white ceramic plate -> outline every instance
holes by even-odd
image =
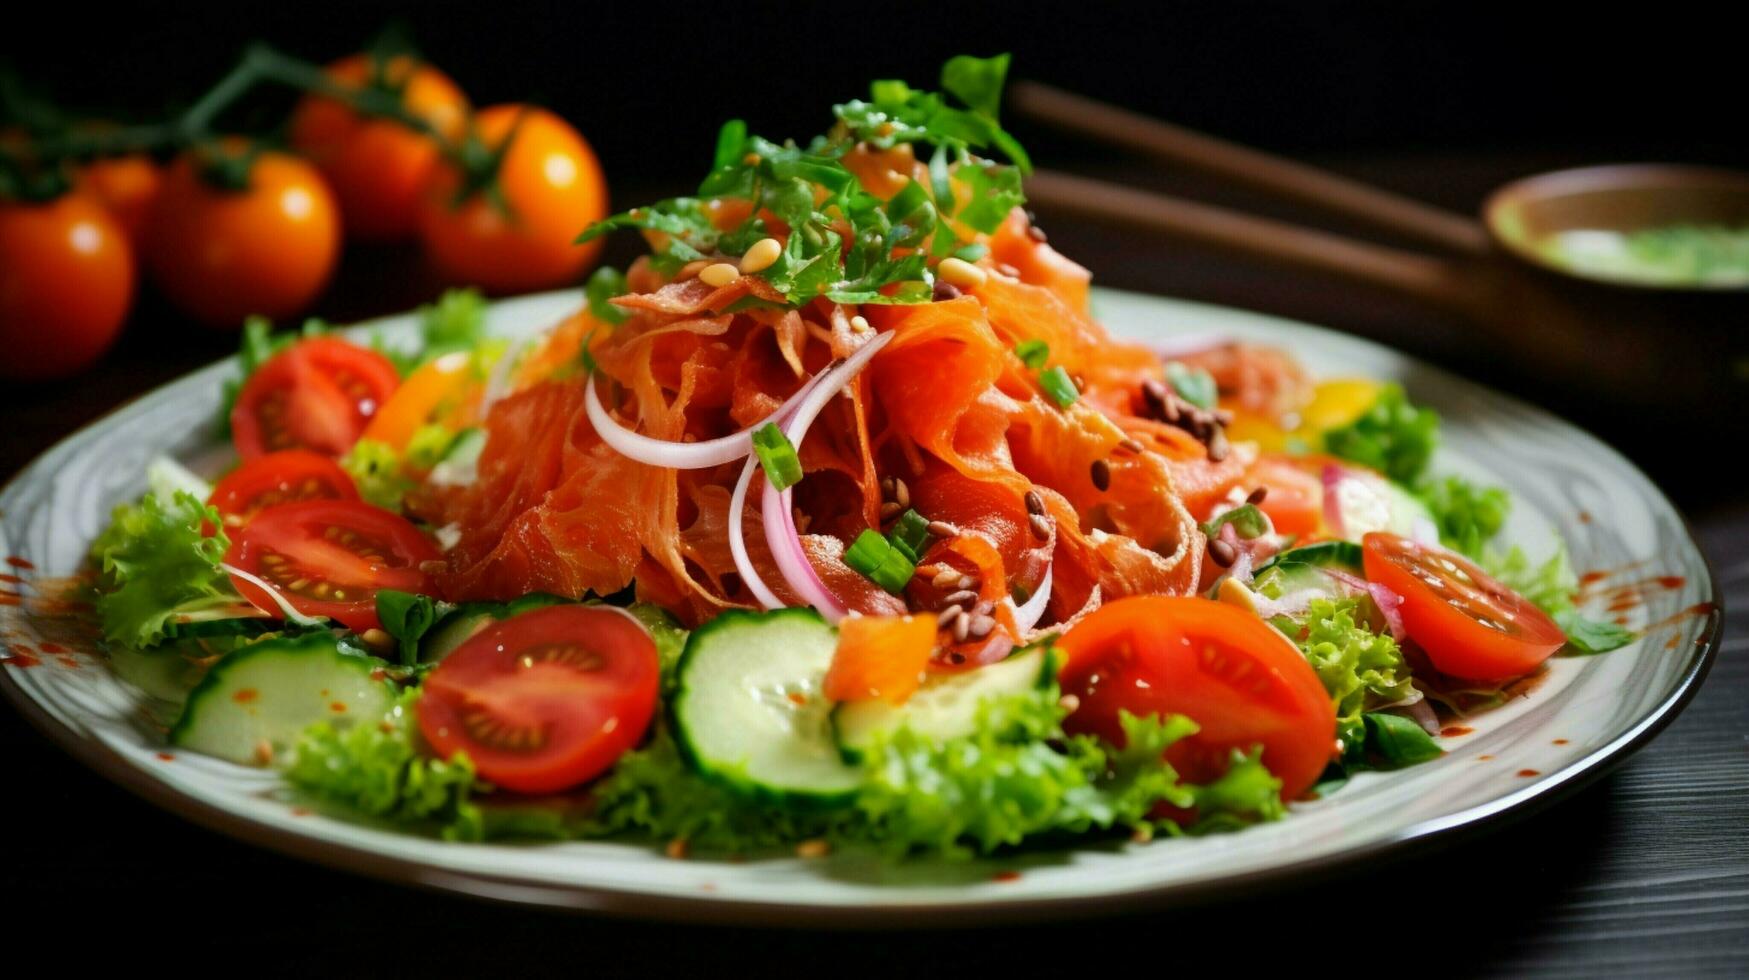
[[[632,914],[790,924],[940,922],[1068,914],[1146,901],[1180,901],[1358,861],[1516,810],[1595,775],[1649,738],[1687,701],[1711,661],[1720,621],[1710,572],[1677,513],[1648,479],[1604,443],[1547,414],[1363,340],[1262,315],[1105,290],[1095,295],[1096,312],[1117,334],[1153,338],[1208,332],[1290,347],[1318,376],[1359,375],[1402,380],[1417,400],[1439,409],[1446,426],[1438,467],[1510,487],[1516,503],[1506,537],[1536,555],[1548,554],[1558,530],[1579,570],[1617,570],[1621,582],[1676,575],[1681,586],[1652,589],[1629,614],[1635,627],[1655,624],[1640,642],[1603,656],[1554,660],[1547,680],[1529,695],[1472,721],[1473,733],[1446,739],[1447,756],[1400,773],[1361,775],[1328,799],[1296,806],[1287,820],[1227,835],[1136,844],[1113,843],[975,862],[768,859],[738,863],[664,858],[659,847],[612,843],[454,845],[312,814],[288,801],[271,773],[167,749],[140,690],[121,680],[75,624],[38,605],[36,582],[73,573],[114,505],[143,493],[145,463],[166,452],[210,473],[223,468],[229,451],[209,434],[222,383],[236,371],[229,362],[206,368],[127,405],[56,446],[0,491],[0,557],[14,560],[0,603],[0,633],[10,649],[0,683],[15,705],[78,758],[156,803],[239,837],[338,867],[494,899]],[[494,332],[525,335],[555,322],[581,302],[574,291],[497,303],[491,314]],[[365,326],[410,333],[415,321],[403,315]]]

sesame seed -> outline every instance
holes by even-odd
[[[887,501],[882,504],[880,510],[880,514],[883,520],[891,517],[899,513],[904,509],[900,504],[895,501]]]
[[[741,271],[733,264],[725,262],[719,262],[708,266],[698,272],[698,278],[707,284],[716,287],[725,286],[739,278]]]
[[[757,242],[744,253],[739,264],[739,273],[744,274],[754,274],[765,270],[774,264],[782,252],[782,245],[777,239],[768,237]]]
[[[1091,465],[1090,470],[1090,478],[1096,489],[1102,492],[1109,490],[1111,483],[1111,472],[1109,464],[1105,459],[1095,459]]]
[[[1009,278],[1019,278],[1019,270],[1013,266],[1005,263],[996,263],[995,270],[1000,274]]]
[[[987,274],[983,269],[956,257],[949,257],[941,261],[938,267],[938,276],[946,282],[963,290],[976,288],[984,285],[987,280]]]
[[[939,613],[937,618],[938,628],[945,629],[951,628],[955,620],[965,615],[965,610],[961,607],[956,605],[947,607]]]
[[[961,533],[955,525],[939,520],[934,520],[929,522],[926,529],[932,536],[948,538],[956,537]]]
[[[970,575],[961,575],[956,582],[956,588],[960,590],[975,590],[979,583],[978,577]]]
[[[963,616],[955,618],[952,624],[952,634],[953,638],[956,643],[962,643],[966,641],[969,631],[969,617]]]
[[[910,494],[907,486],[902,479],[894,478],[894,499],[901,509],[909,507],[910,503]]]
[[[981,639],[989,635],[996,625],[993,618],[987,615],[972,615],[967,630],[970,637],[976,639]]]
[[[946,589],[962,579],[956,569],[947,568],[935,575],[931,582],[932,586],[939,589]]]
[[[1119,447],[1129,452],[1139,454],[1145,451],[1145,446],[1138,440],[1132,437],[1127,437],[1119,443]]]
[[[978,598],[975,592],[963,589],[945,596],[942,601],[943,605],[953,605],[957,606],[975,602]]]

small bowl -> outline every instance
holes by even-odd
[[[1605,165],[1551,172],[1515,181],[1494,192],[1484,204],[1483,220],[1496,244],[1517,258],[1557,274],[1627,289],[1670,292],[1749,292],[1749,261],[1745,261],[1743,277],[1724,280],[1641,278],[1601,264],[1620,261],[1621,235],[1674,226],[1714,226],[1738,230],[1749,239],[1749,173],[1709,167],[1663,164]],[[1568,247],[1590,249],[1590,261],[1554,254],[1557,241]]]

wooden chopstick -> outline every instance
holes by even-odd
[[[1449,307],[1463,305],[1470,284],[1461,263],[1343,237],[1339,235],[1183,199],[1048,170],[1034,170],[1025,186],[1028,202],[1042,211],[1062,213],[1147,231],[1272,264],[1338,276]]]
[[[1020,81],[1010,87],[1009,106],[1022,116],[1117,147],[1355,221],[1457,255],[1480,255],[1488,250],[1486,231],[1474,220],[1352,180],[1039,83]]]

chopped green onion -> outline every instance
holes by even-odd
[[[1247,503],[1226,512],[1211,521],[1200,525],[1204,533],[1210,539],[1217,537],[1223,524],[1231,523],[1241,539],[1253,539],[1268,532],[1270,524],[1266,516],[1254,505]]]
[[[930,538],[927,519],[913,509],[907,509],[897,520],[887,536],[889,542],[914,564],[918,561]]]
[[[1192,368],[1176,361],[1166,362],[1165,368],[1168,380],[1179,397],[1200,408],[1212,410],[1216,406],[1218,395],[1216,382],[1208,371],[1201,368]]]
[[[957,249],[952,255],[970,263],[974,263],[985,257],[989,251],[986,245],[974,242]]]
[[[877,531],[870,529],[862,532],[845,554],[845,563],[891,594],[901,594],[915,572],[915,566],[897,546]]]
[[[775,423],[768,423],[753,433],[752,442],[768,483],[773,490],[781,491],[799,482],[803,475],[799,457],[793,445]]]
[[[1040,385],[1048,396],[1061,408],[1068,408],[1078,400],[1079,392],[1073,380],[1062,366],[1058,365],[1040,373],[1039,377]]]
[[[1026,367],[1033,370],[1043,369],[1049,354],[1049,347],[1047,343],[1036,338],[1023,341],[1015,346],[1014,352]]]

